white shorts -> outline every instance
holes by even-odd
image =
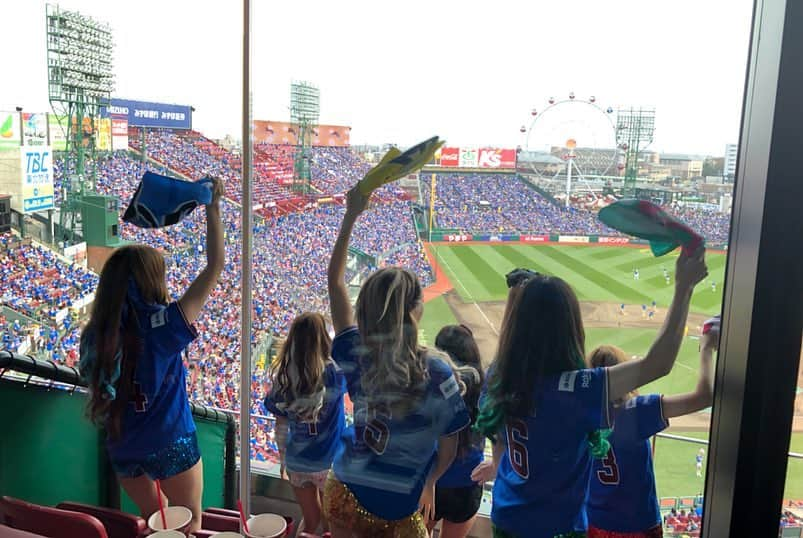
[[[287,472],[289,480],[292,486],[300,488],[312,485],[321,491],[323,491],[329,471],[328,469],[322,471],[307,473],[309,472],[297,472],[288,470]]]

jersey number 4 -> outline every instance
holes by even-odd
[[[608,454],[601,462],[602,469],[598,470],[596,474],[601,483],[607,485],[618,485],[620,480],[620,475],[613,448],[610,448]]]
[[[512,420],[506,425],[506,430],[508,449],[508,454],[511,465],[515,473],[526,480],[529,476],[529,470],[528,453],[526,443],[528,439],[528,430],[526,422],[519,420]]]

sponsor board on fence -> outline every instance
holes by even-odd
[[[526,243],[542,243],[550,241],[549,235],[520,235],[520,241]]]
[[[446,234],[442,237],[445,241],[454,242],[459,242],[472,241],[472,235],[468,234]]]
[[[64,248],[64,257],[68,258],[72,263],[80,265],[85,268],[87,267],[87,246],[86,242],[81,242],[74,245],[68,246]]]
[[[456,147],[443,147],[440,151],[440,165],[443,167],[457,167],[459,164],[459,155],[460,149]]]
[[[48,124],[50,144],[53,151],[65,151],[67,146],[67,136],[68,118],[65,116],[59,117],[54,114],[48,114]]]
[[[36,113],[24,112],[21,114],[22,126],[22,134],[23,146],[27,146],[31,147],[38,146],[48,146],[48,123],[47,114],[43,113]]]
[[[54,196],[52,154],[50,147],[26,147],[20,152],[22,207],[24,213],[50,209],[54,208]]]
[[[478,165],[478,150],[475,148],[459,148],[459,161],[458,166],[464,168],[476,168]]]
[[[515,149],[487,148],[480,148],[478,151],[478,167],[483,168],[512,169],[516,167],[516,153]]]
[[[298,125],[289,122],[258,120],[252,121],[253,129],[253,138],[255,143],[278,144],[285,144],[294,145],[298,144]],[[327,125],[316,125],[309,135],[308,142],[315,146],[327,146],[336,147],[349,146],[351,127],[347,126]]]
[[[630,243],[630,239],[625,237],[598,237],[598,243],[605,244],[617,244],[621,245]]]
[[[17,148],[21,145],[21,136],[20,113],[9,111],[0,111],[0,151],[9,150]]]
[[[587,236],[567,235],[559,235],[558,242],[567,243],[589,243],[591,239]]]
[[[101,111],[102,117],[126,117],[129,125],[139,127],[180,129],[187,130],[192,129],[192,108],[187,105],[181,105],[147,102],[112,98],[108,108]]]

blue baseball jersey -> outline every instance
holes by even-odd
[[[594,460],[587,510],[590,524],[600,529],[619,532],[640,532],[645,531],[661,523],[661,518],[653,468],[652,453],[649,438],[668,427],[668,422],[663,416],[661,395],[654,394],[632,398],[614,410],[614,427],[609,439],[611,447],[607,458]]]
[[[288,419],[289,432],[286,449],[285,462],[288,470],[298,472],[315,472],[329,469],[335,456],[345,426],[344,397],[346,390],[345,378],[342,371],[331,359],[326,366],[323,373],[323,381],[325,389],[323,405],[318,414],[317,421],[313,423],[300,421],[293,413],[287,411],[282,395],[271,392],[264,400],[265,407],[276,416],[282,416]]]
[[[361,386],[360,347],[361,339],[358,330],[354,326],[339,333],[333,341],[332,355],[345,374],[349,393],[354,406],[354,424],[349,426],[333,466],[336,477],[347,486],[363,507],[376,516],[388,520],[402,519],[416,512],[424,484],[435,459],[438,437],[456,434],[470,423],[470,418],[460,393],[459,386],[451,369],[444,361],[434,357],[427,357],[428,382],[420,402],[402,416],[396,416],[391,409],[369,408]]]
[[[585,507],[592,463],[587,440],[588,433],[610,426],[607,371],[604,367],[564,372],[560,374],[546,377],[535,385],[535,412],[530,416],[510,418],[499,436],[504,448],[493,490],[492,522],[504,530],[519,536],[551,538],[556,535],[573,531],[583,531],[588,527]]]
[[[471,479],[471,474],[475,467],[481,463],[484,459],[484,438],[473,443],[464,454],[458,454],[452,464],[437,482],[437,487],[454,488],[463,488],[477,485],[477,483]]]
[[[111,461],[137,461],[166,447],[179,438],[196,432],[186,391],[186,372],[181,353],[197,336],[196,330],[187,320],[178,303],[174,301],[168,305],[148,304],[141,300],[138,293],[133,293],[130,286],[129,296],[139,323],[141,340],[143,348],[136,360],[133,386],[123,415],[120,439],[107,441]]]

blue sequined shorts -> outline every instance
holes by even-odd
[[[135,461],[131,460],[112,461],[112,465],[116,473],[122,478],[135,478],[147,474],[152,480],[163,480],[184,472],[194,466],[201,459],[196,433],[192,433],[178,438],[173,443],[154,453],[148,455],[142,460]]]

